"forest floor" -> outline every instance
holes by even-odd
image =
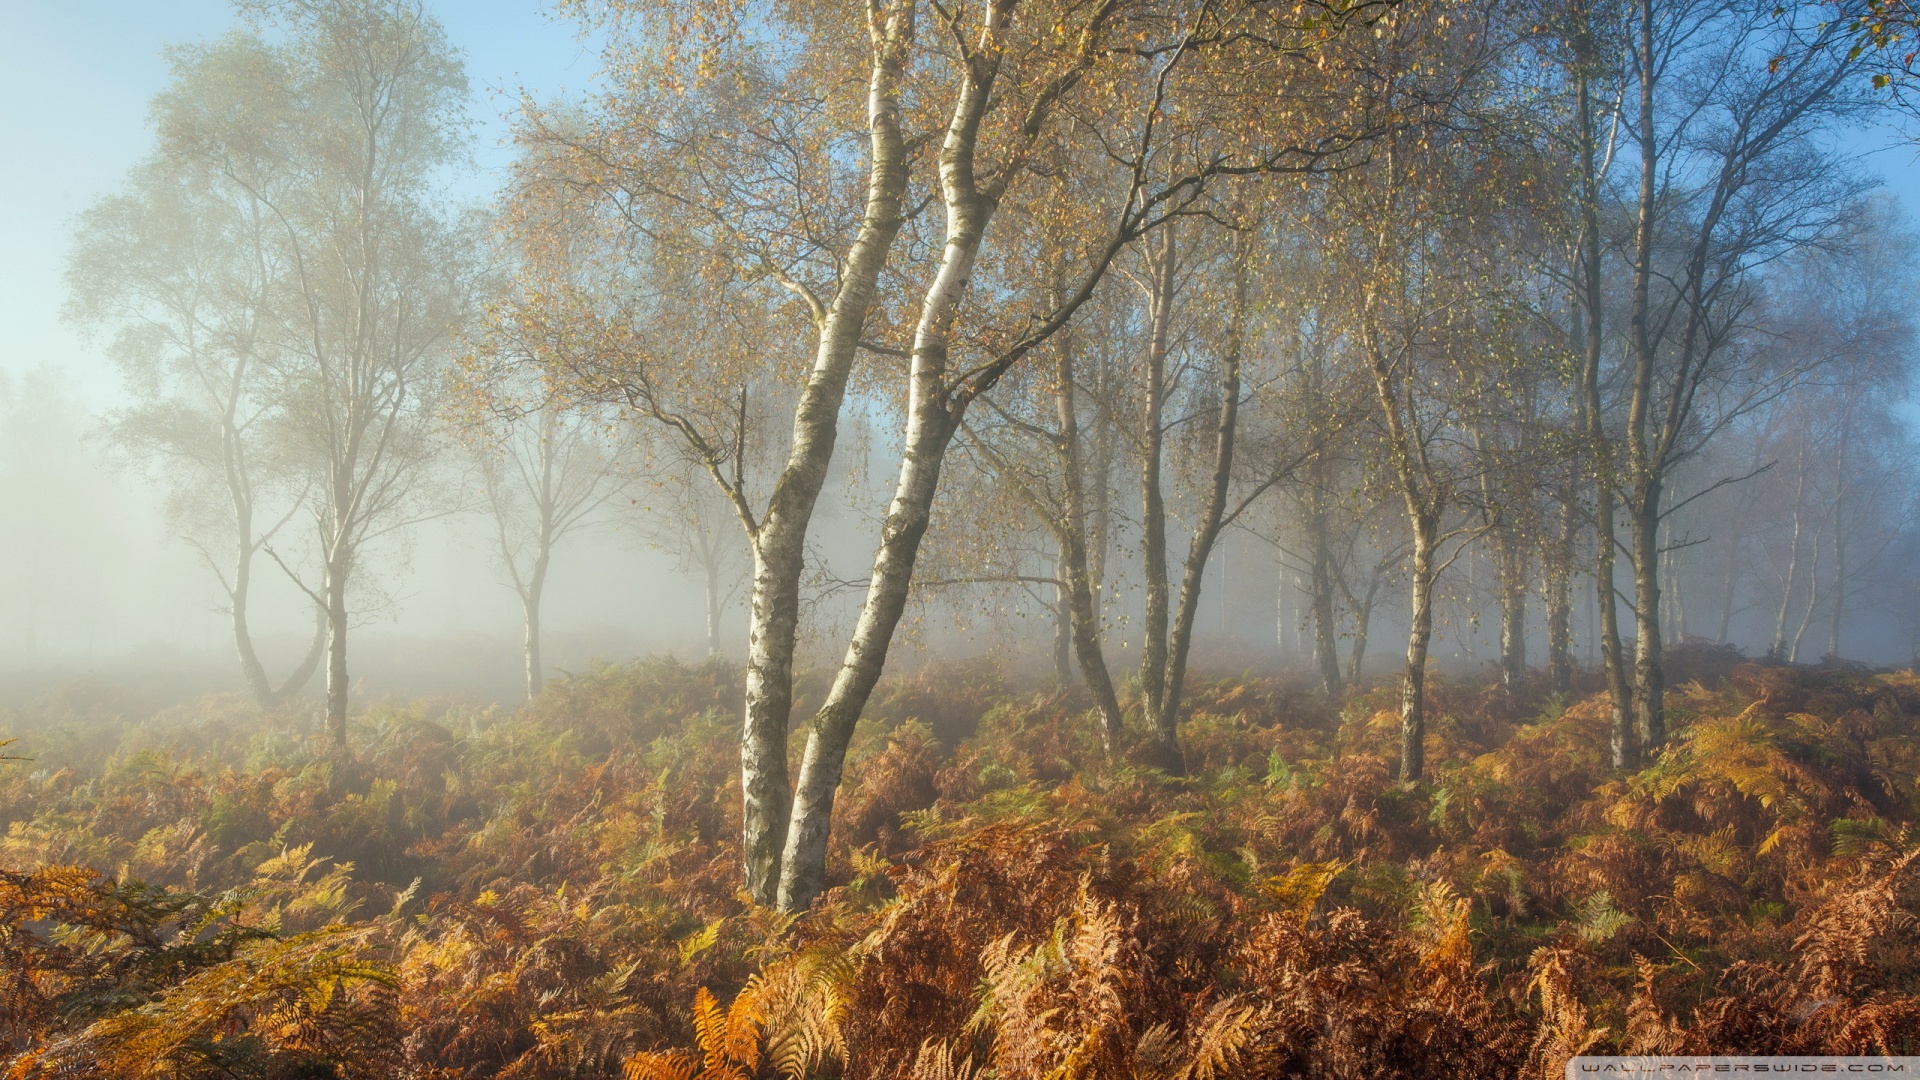
[[[370,709],[353,729],[353,758],[318,753],[293,722],[217,696],[140,717],[99,687],[71,686],[0,717],[15,760],[0,769],[0,1077],[920,1077],[1555,1077],[1576,1052],[1920,1053],[1920,676],[1763,665],[1699,648],[1675,651],[1671,742],[1638,773],[1608,768],[1606,702],[1443,679],[1434,690],[1427,783],[1396,784],[1391,684],[1334,703],[1291,679],[1203,679],[1181,733],[1190,768],[1182,778],[1103,759],[1096,722],[1072,693],[1023,689],[983,662],[893,678],[864,721],[836,809],[831,892],[798,919],[751,906],[739,894],[736,672],[659,660],[589,670],[514,711],[429,701]]]

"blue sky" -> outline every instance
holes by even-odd
[[[73,219],[88,206],[117,187],[126,171],[149,149],[146,106],[166,81],[165,46],[213,38],[238,24],[227,0],[0,0],[0,100],[14,103],[0,118],[0,371],[19,372],[52,363],[69,372],[75,389],[93,403],[112,400],[116,378],[100,355],[59,322],[63,274]],[[476,157],[482,171],[475,188],[483,193],[506,160],[504,114],[522,86],[544,98],[588,87],[598,59],[578,38],[573,23],[553,17],[540,0],[428,2],[466,57],[478,130]]]

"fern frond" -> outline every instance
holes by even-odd
[[[971,1056],[955,1060],[953,1047],[949,1043],[930,1038],[922,1042],[906,1080],[974,1080],[979,1075],[974,1068]]]
[[[698,1063],[693,1056],[684,1051],[675,1051],[663,1053],[643,1051],[630,1056],[623,1066],[622,1073],[624,1080],[694,1080]]]
[[[1228,997],[1214,1004],[1191,1038],[1192,1047],[1187,1065],[1179,1072],[1179,1080],[1216,1080],[1230,1075],[1256,1038],[1261,1017],[1260,1010],[1241,1003],[1237,997]]]

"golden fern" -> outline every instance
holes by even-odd
[[[698,1059],[684,1051],[657,1052],[641,1051],[628,1058],[622,1069],[624,1080],[694,1080],[699,1067]]]
[[[697,1043],[704,1056],[704,1068],[701,1076],[717,1080],[745,1080],[759,1064],[759,1011],[751,980],[747,989],[737,996],[730,1007],[723,1009],[710,991],[703,987],[696,993],[693,1017]]]
[[[973,1065],[971,1055],[955,1061],[953,1048],[949,1043],[929,1038],[920,1047],[907,1080],[975,1080],[978,1074]]]
[[[845,1063],[847,1052],[841,1025],[847,1008],[841,986],[849,971],[849,961],[819,962],[804,955],[788,957],[753,975],[726,1008],[704,986],[696,992],[692,1017],[698,1051],[638,1052],[625,1061],[622,1072],[627,1080],[752,1080],[764,1066],[787,1080],[805,1080],[829,1060]]]
[[[823,963],[805,955],[788,958],[754,977],[740,996],[753,995],[765,1046],[764,1060],[779,1076],[794,1080],[805,1080],[820,1065],[829,1060],[845,1062],[847,1051],[842,1026],[847,1006],[842,987],[850,977],[853,961],[843,956]]]
[[[1529,989],[1539,995],[1542,1018],[1533,1047],[1533,1058],[1537,1067],[1536,1076],[1557,1078],[1563,1074],[1566,1062],[1597,1044],[1609,1033],[1608,1028],[1592,1026],[1589,1012],[1576,993],[1576,981],[1571,967],[1573,955],[1568,949],[1545,947],[1535,952],[1532,963],[1536,970]]]
[[[1257,1038],[1263,1014],[1261,1010],[1242,1004],[1237,997],[1228,997],[1215,1003],[1190,1039],[1192,1044],[1187,1063],[1178,1074],[1178,1080],[1216,1080],[1233,1075]]]
[[[1283,874],[1272,877],[1263,885],[1263,890],[1281,904],[1285,910],[1299,920],[1304,921],[1330,885],[1349,864],[1342,859],[1322,862],[1308,862],[1299,864]]]

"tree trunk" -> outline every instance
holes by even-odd
[[[1596,490],[1596,550],[1595,595],[1603,669],[1608,687],[1611,710],[1611,750],[1613,767],[1617,769],[1636,768],[1639,761],[1639,741],[1634,718],[1632,690],[1620,635],[1615,581],[1616,559],[1613,497],[1604,483]]]
[[[347,721],[349,698],[347,655],[348,614],[345,599],[347,576],[344,560],[337,559],[326,568],[323,587],[328,623],[326,697],[326,721],[332,747],[337,753],[347,752]]]
[[[1070,339],[1063,341],[1057,357],[1055,403],[1059,455],[1064,496],[1060,520],[1056,522],[1055,535],[1059,549],[1068,634],[1085,683],[1101,715],[1104,750],[1111,759],[1120,752],[1123,735],[1123,716],[1102,648],[1097,576],[1088,552],[1086,490],[1080,457],[1080,434],[1075,388],[1075,354]],[[1104,475],[1095,482],[1104,487]]]
[[[1312,584],[1315,630],[1315,654],[1323,691],[1331,698],[1338,699],[1343,690],[1338,651],[1338,637],[1334,607],[1335,575],[1324,500],[1317,476],[1309,519],[1312,547]]]
[[[1103,356],[1094,371],[1092,414],[1094,428],[1090,445],[1091,457],[1077,468],[1084,514],[1085,555],[1096,615],[1103,619],[1106,613],[1104,588],[1111,533],[1110,523],[1115,495],[1114,474],[1116,433],[1111,398],[1115,373],[1110,362]]]
[[[1401,781],[1418,782],[1424,775],[1424,681],[1432,628],[1433,561],[1438,543],[1438,515],[1418,510],[1412,514],[1413,550],[1410,571],[1411,621],[1401,700],[1401,753],[1397,776]]]
[[[1741,569],[1739,563],[1741,543],[1741,537],[1736,535],[1730,545],[1729,561],[1723,580],[1723,587],[1717,631],[1715,640],[1717,644],[1724,645],[1728,642],[1734,605]]]
[[[1847,462],[1850,444],[1853,401],[1850,394],[1842,413],[1839,443],[1835,461],[1835,496],[1832,517],[1835,532],[1834,545],[1835,567],[1834,571],[1832,607],[1826,656],[1835,659],[1839,657],[1848,577],[1846,544],[1848,532],[1845,516],[1848,498],[1848,483]]]
[[[1792,639],[1787,657],[1789,662],[1796,664],[1801,663],[1801,651],[1803,639],[1820,600],[1819,573],[1819,561],[1825,526],[1824,521],[1814,534],[1808,576],[1808,592],[1807,601]]]
[[[329,624],[328,614],[325,608],[315,604],[315,628],[307,654],[274,693],[272,701],[276,704],[284,703],[301,692],[318,669],[326,648]]]
[[[1667,584],[1664,589],[1671,602],[1671,618],[1675,640],[1685,643],[1691,635],[1689,630],[1686,581],[1680,572],[1679,553],[1670,549],[1665,556],[1666,576]]]
[[[1595,479],[1595,606],[1601,660],[1609,693],[1612,766],[1617,769],[1637,768],[1639,760],[1632,696],[1619,629],[1616,591],[1615,457],[1605,425],[1599,373],[1602,355],[1605,296],[1601,262],[1600,181],[1589,69],[1594,60],[1589,44],[1575,66],[1581,164],[1580,283],[1583,324],[1582,416]],[[1590,27],[1581,39],[1591,43]]]
[[[865,600],[829,695],[812,721],[794,795],[777,896],[782,911],[805,911],[824,886],[825,859],[834,802],[854,728],[882,671],[893,634],[907,601],[914,564],[928,524],[945,453],[961,419],[960,405],[950,412],[947,384],[949,337],[993,209],[976,187],[972,164],[980,121],[986,110],[998,64],[987,61],[970,66],[962,84],[940,156],[941,188],[947,211],[947,240],[938,271],[923,300],[912,351],[907,423],[899,476],[882,530]]]
[[[1501,670],[1503,687],[1509,692],[1517,691],[1524,682],[1527,666],[1525,611],[1527,561],[1521,539],[1512,527],[1500,529],[1497,575],[1501,598]]]
[[[775,903],[781,856],[788,828],[790,791],[787,776],[788,726],[792,703],[793,662],[800,603],[799,579],[804,567],[805,521],[811,506],[796,506],[792,518],[781,518],[770,512],[754,540],[742,744],[743,857],[746,889],[757,904]],[[796,488],[806,486],[801,472],[792,469]],[[810,465],[812,453],[801,458]]]
[[[544,685],[541,639],[541,607],[544,590],[544,582],[550,562],[551,538],[542,535],[532,569],[522,593],[525,628],[524,643],[525,679],[526,697],[530,701],[541,693]]]
[[[1073,650],[1082,676],[1101,715],[1103,744],[1106,752],[1111,758],[1120,752],[1123,735],[1123,715],[1104,655],[1100,636],[1100,616],[1090,581],[1084,544],[1072,544],[1068,557],[1066,594]]]
[[[1776,615],[1776,623],[1773,638],[1769,648],[1769,656],[1776,660],[1786,660],[1786,640],[1787,626],[1793,595],[1798,582],[1799,565],[1804,523],[1805,499],[1804,494],[1807,476],[1806,448],[1803,440],[1800,449],[1798,474],[1796,478],[1796,494],[1792,520],[1791,543],[1787,574]]]
[[[1826,658],[1836,659],[1840,658],[1841,630],[1843,622],[1847,575],[1844,523],[1836,521],[1836,534],[1834,542],[1835,568],[1834,572],[1828,641]],[[1835,512],[1837,518],[1842,509],[1837,504]]]
[[[968,222],[955,231],[972,238],[972,244],[949,243],[947,258],[932,287],[916,342],[907,434],[897,486],[884,523],[865,601],[829,695],[811,724],[793,803],[793,818],[784,855],[778,899],[782,911],[804,911],[824,886],[825,857],[834,801],[854,727],[882,671],[890,642],[908,597],[913,567],[927,527],[946,448],[956,424],[945,405],[946,335],[977,249],[979,226]]]
[[[1055,568],[1056,581],[1052,606],[1053,628],[1052,652],[1055,683],[1061,687],[1070,686],[1072,679],[1072,608],[1069,587],[1065,579],[1064,560],[1056,559]]]
[[[1225,522],[1237,431],[1238,406],[1241,389],[1242,333],[1248,298],[1248,272],[1243,255],[1236,260],[1235,296],[1227,327],[1227,342],[1222,356],[1221,401],[1216,430],[1215,452],[1210,489],[1190,543],[1181,587],[1179,605],[1168,652],[1164,694],[1155,722],[1158,762],[1177,776],[1185,770],[1178,739],[1179,711],[1205,569]]]
[[[1651,324],[1650,290],[1654,267],[1658,147],[1654,123],[1655,52],[1653,43],[1652,0],[1636,0],[1639,99],[1637,139],[1641,153],[1630,306],[1630,340],[1634,369],[1627,432],[1630,485],[1626,502],[1632,536],[1636,626],[1634,704],[1643,745],[1651,750],[1664,740],[1664,701],[1658,576],[1660,504],[1664,489],[1664,454],[1648,445],[1648,428],[1653,401],[1656,356]]]
[[[541,654],[540,603],[537,590],[531,590],[523,599],[523,607],[525,627],[524,643],[525,690],[527,700],[531,701],[541,693],[544,684]]]
[[[882,671],[889,644],[908,597],[912,569],[927,526],[949,431],[936,387],[925,385],[943,377],[944,364],[915,381],[914,403],[899,480],[886,519],[865,602],[827,700],[812,721],[795,792],[778,897],[779,907],[787,912],[805,910],[824,885],[825,855],[835,797],[842,774],[845,754],[861,712]]]
[[[1716,637],[1716,644],[1725,645],[1728,641],[1738,586],[1745,569],[1741,562],[1741,556],[1752,499],[1742,497],[1731,528],[1732,534],[1725,559],[1726,567],[1723,577]]]
[[[706,654],[711,661],[722,654],[722,600],[720,555],[716,544],[710,543],[705,553],[704,564],[707,647]]]
[[[1141,681],[1146,717],[1155,724],[1162,710],[1167,669],[1169,584],[1166,542],[1166,515],[1161,479],[1164,446],[1165,368],[1169,339],[1175,275],[1176,250],[1173,229],[1167,229],[1155,258],[1149,307],[1150,335],[1145,374],[1145,415],[1142,428],[1145,440],[1141,476],[1143,507],[1141,519],[1144,599]]]
[[[1290,663],[1292,659],[1292,646],[1289,636],[1289,624],[1292,617],[1291,606],[1288,601],[1289,585],[1287,574],[1288,569],[1284,552],[1279,552],[1276,559],[1275,626],[1275,641],[1282,663]]]
[[[1067,594],[1073,650],[1082,676],[1101,715],[1103,746],[1110,758],[1122,749],[1123,715],[1103,652],[1100,630],[1100,615],[1090,582],[1084,545],[1074,545],[1078,550],[1069,557]]]
[[[1354,622],[1353,640],[1350,649],[1346,685],[1356,687],[1361,683],[1364,673],[1364,662],[1367,650],[1370,619],[1376,600],[1379,586],[1384,576],[1383,567],[1377,564],[1372,573],[1367,589],[1357,604],[1348,596]]]
[[[1549,677],[1553,694],[1564,695],[1571,691],[1573,666],[1572,653],[1573,560],[1578,527],[1577,507],[1570,490],[1564,497],[1559,533],[1554,539],[1546,571],[1547,640]]]
[[[1644,745],[1650,748],[1661,746],[1665,738],[1664,697],[1664,674],[1662,664],[1662,633],[1660,615],[1661,589],[1658,576],[1661,486],[1657,476],[1646,479],[1636,493],[1632,506],[1633,556],[1636,598],[1635,682],[1636,710],[1640,719],[1640,732]]]
[[[275,697],[269,679],[251,641],[248,613],[252,559],[255,551],[250,514],[242,512],[240,517],[235,565],[232,585],[229,591],[232,631],[237,655],[248,690],[258,705],[265,707],[273,705]]]
[[[746,888],[757,904],[776,903],[791,809],[787,762],[794,657],[808,526],[832,458],[847,379],[886,258],[902,224],[901,205],[908,179],[908,162],[900,125],[899,86],[914,32],[912,4],[902,4],[870,24],[873,59],[869,78],[868,113],[871,160],[863,219],[843,265],[839,287],[820,318],[816,359],[796,409],[790,453],[752,538],[753,563],[742,744],[743,858]]]

